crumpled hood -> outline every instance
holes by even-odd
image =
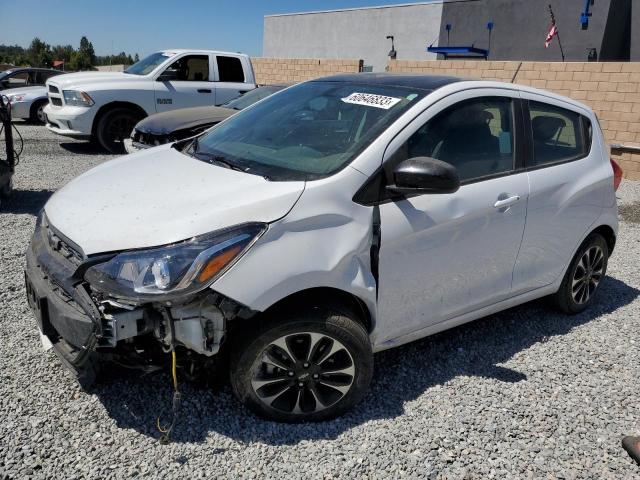
[[[220,122],[238,112],[236,110],[224,107],[206,106],[204,107],[197,107],[180,109],[154,114],[147,117],[139,122],[136,126],[136,130],[141,132],[159,135],[167,134],[178,130],[195,127],[200,125]]]
[[[122,250],[160,246],[250,221],[272,222],[286,215],[303,192],[305,182],[272,182],[261,177],[209,164],[190,157],[167,145],[154,148],[106,162],[76,178],[54,194],[44,207],[49,223],[81,248],[86,255]]]

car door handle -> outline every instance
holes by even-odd
[[[210,89],[198,89],[197,92],[200,93],[210,93],[213,91]]]
[[[519,201],[521,197],[518,195],[513,195],[506,198],[497,200],[494,204],[494,208],[501,209],[506,208],[511,206]]]

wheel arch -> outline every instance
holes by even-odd
[[[92,127],[92,135],[96,136],[98,126],[101,118],[107,113],[112,110],[116,108],[127,108],[135,111],[140,114],[143,119],[149,115],[146,110],[139,105],[135,103],[126,101],[113,101],[101,106],[94,117]]]
[[[375,325],[372,314],[364,301],[355,295],[346,291],[330,287],[315,287],[296,292],[278,301],[266,309],[262,314],[269,315],[277,314],[279,312],[303,307],[307,308],[311,306],[329,307],[337,310],[341,310],[354,316],[356,320],[364,326],[368,333],[372,332]]]
[[[32,121],[35,119],[37,120],[36,115],[36,111],[39,105],[44,105],[46,106],[49,102],[48,98],[40,98],[33,101],[29,109],[29,120]]]
[[[613,251],[616,243],[616,236],[615,232],[611,226],[604,224],[592,230],[587,237],[593,233],[597,233],[601,235],[605,238],[609,252],[608,252],[610,256]]]

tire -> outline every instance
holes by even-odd
[[[103,148],[111,153],[118,154],[125,153],[124,139],[128,138],[136,123],[144,117],[141,114],[130,108],[119,107],[111,110],[106,113],[99,119],[96,130],[96,134],[98,141]]]
[[[591,304],[596,293],[606,274],[609,252],[607,243],[603,236],[593,232],[581,245],[569,266],[559,289],[551,298],[556,307],[568,314],[576,314],[582,312]]]
[[[288,423],[325,421],[341,415],[361,401],[367,390],[373,373],[373,356],[368,333],[351,315],[323,308],[285,312],[276,319],[266,321],[255,335],[244,338],[235,344],[230,356],[230,381],[234,394],[245,406],[263,418]]]
[[[46,124],[46,117],[43,111],[47,104],[48,104],[48,100],[39,101],[34,103],[30,110],[30,115],[29,122],[36,124]]]

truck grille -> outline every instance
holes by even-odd
[[[53,85],[49,85],[49,90],[47,90],[51,93],[59,93],[59,89],[55,86]]]
[[[50,102],[55,106],[62,106],[62,101],[60,98],[54,97],[50,97]]]

